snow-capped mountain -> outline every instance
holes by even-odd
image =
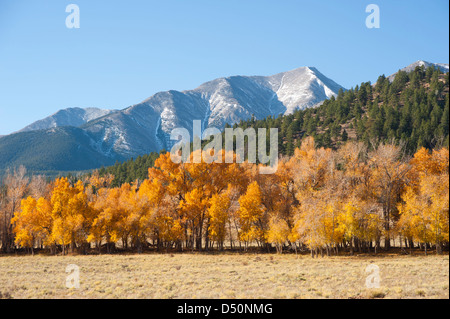
[[[449,72],[449,64],[439,63],[431,63],[426,61],[420,60],[415,62],[400,70],[401,71],[409,73],[410,72],[414,71],[416,67],[424,66],[426,68],[433,66],[440,69],[443,73],[445,73]],[[397,74],[399,72],[396,72],[388,77],[389,81],[392,82]]]
[[[103,116],[110,114],[116,110],[108,110],[96,108],[68,108],[60,110],[52,115],[45,118],[37,121],[27,126],[18,132],[23,132],[37,130],[41,130],[59,127],[64,126],[71,126],[78,127],[88,122]]]
[[[193,90],[185,91],[170,91],[158,93],[140,103],[126,109],[87,123],[83,128],[91,134],[97,142],[96,146],[100,152],[107,154],[117,153],[130,156],[171,148],[170,133],[174,128],[183,127],[192,132],[193,120],[201,120],[203,128],[214,127],[222,130],[226,123],[231,125],[243,119],[247,119],[254,115],[258,120],[266,117],[292,113],[296,109],[302,109],[314,106],[326,99],[336,95],[342,87],[319,72],[315,67],[303,67],[294,70],[270,76],[234,76],[226,78],[221,78],[205,83]]]
[[[297,108],[301,109],[312,107],[337,94],[339,90],[344,88],[326,77],[313,67],[303,67],[271,76],[236,76],[221,78],[205,83],[193,90],[159,92],[140,103],[119,111],[74,108],[62,110],[49,117],[31,124],[19,132],[1,138],[0,147],[0,169],[13,165],[24,165],[34,170],[82,170],[99,167],[140,155],[159,151],[163,149],[169,150],[175,141],[170,141],[170,133],[175,128],[186,128],[192,133],[193,120],[201,120],[203,129],[211,126],[222,130],[226,123],[231,125],[242,120],[250,119],[253,114],[257,119],[291,113]]]

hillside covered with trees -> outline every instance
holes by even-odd
[[[410,156],[422,147],[430,149],[449,146],[449,74],[443,74],[439,69],[419,67],[409,73],[399,71],[392,83],[384,76],[380,76],[375,85],[367,82],[346,91],[340,91],[338,97],[327,100],[319,107],[296,111],[292,114],[275,118],[271,117],[261,120],[252,119],[235,124],[231,127],[244,129],[251,128],[279,128],[279,154],[292,157],[295,149],[301,145],[302,139],[309,136],[314,137],[316,146],[336,149],[348,141],[363,142],[369,149],[381,142],[400,144]],[[133,159],[100,170],[100,176],[107,173],[115,175],[114,186],[138,179],[142,181],[146,178],[146,170],[152,166],[159,154],[154,153]],[[204,145],[209,141],[203,141]]]
[[[410,73],[399,71],[392,83],[383,74],[373,86],[369,81],[345,92],[341,90],[337,97],[327,100],[319,107],[296,111],[290,115],[264,119],[259,121],[254,119],[242,121],[232,127],[251,128],[279,128],[280,143],[279,150],[284,155],[293,156],[295,148],[301,145],[301,139],[306,136],[314,137],[318,146],[335,148],[349,140],[363,141],[369,147],[372,143],[385,142],[396,142],[403,141],[408,152],[412,154],[422,147],[431,149],[437,146],[449,146],[449,73],[443,74],[439,69],[418,67]]]
[[[150,154],[137,157],[136,159],[131,158],[130,160],[121,163],[119,162],[112,166],[107,167],[103,167],[98,170],[100,176],[111,175],[115,176],[112,182],[112,186],[119,186],[125,183],[129,183],[133,182],[137,180],[143,180],[147,177],[148,173],[148,169],[154,166],[155,160],[159,157],[159,153],[150,153]],[[165,154],[165,151],[160,152]]]

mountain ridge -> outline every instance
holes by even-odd
[[[170,133],[175,128],[183,127],[192,132],[193,120],[201,120],[203,129],[210,127],[224,128],[225,124],[233,124],[254,116],[259,119],[291,113],[295,110],[312,107],[337,94],[343,87],[321,73],[315,67],[303,67],[269,76],[233,76],[215,79],[204,83],[192,90],[158,92],[141,102],[121,110],[82,109],[78,108],[63,109],[48,117],[33,123],[18,132],[1,138],[0,147],[0,169],[4,169],[9,165],[19,165],[24,163],[34,169],[44,170],[46,165],[53,170],[67,170],[72,162],[74,170],[100,167],[104,165],[110,165],[116,161],[171,148],[174,142],[170,140]],[[77,145],[85,154],[87,166],[81,163],[78,157]],[[52,149],[56,146],[68,152],[66,160],[58,150]],[[14,152],[13,144],[22,145]],[[41,163],[36,155],[43,153]],[[48,154],[52,154],[57,160],[50,159]],[[69,145],[61,145],[65,139]],[[74,118],[70,118],[70,114],[74,114]],[[42,145],[37,148],[34,144]]]
[[[441,63],[436,63],[428,62],[423,60],[419,60],[399,70],[409,73],[415,70],[416,67],[424,66],[426,68],[432,67],[439,68],[443,73],[449,72],[449,64]],[[391,83],[393,81],[398,72],[396,72],[387,77]]]
[[[53,114],[47,117],[40,120],[34,122],[30,124],[15,133],[21,132],[25,132],[30,131],[47,129],[65,126],[71,126],[78,127],[86,123],[95,119],[109,114],[118,110],[111,110],[96,108],[83,108],[76,107],[72,108],[67,108],[59,110]]]
[[[233,124],[254,117],[260,119],[291,113],[297,109],[306,109],[317,106],[334,96],[341,90],[346,91],[342,86],[329,79],[313,67],[303,67],[269,76],[233,76],[211,80],[192,90],[179,91],[171,90],[157,93],[139,103],[117,111],[113,111],[85,122],[74,130],[69,126],[11,134],[0,138],[0,170],[29,162],[29,157],[41,163],[30,167],[38,166],[39,170],[45,170],[47,160],[49,169],[56,170],[70,169],[77,170],[95,168],[141,155],[170,148],[173,142],[169,140],[171,130],[177,127],[183,127],[192,132],[193,120],[201,120],[203,129],[207,127],[216,127],[221,129],[227,124]],[[84,165],[77,156],[78,149],[84,150],[88,165]],[[60,151],[52,149],[56,145],[69,151],[66,157]],[[48,154],[53,154],[57,160],[48,159]],[[70,148],[60,144],[67,140]],[[41,148],[36,149],[33,143],[41,144]],[[49,133],[53,134],[53,141],[48,137]],[[45,154],[39,160],[39,153]],[[19,150],[14,145],[22,145]]]
[[[163,148],[168,149],[174,144],[170,141],[170,133],[174,128],[183,127],[192,132],[193,120],[202,120],[202,128],[213,127],[221,129],[227,124],[231,125],[254,116],[259,119],[293,112],[295,109],[311,107],[332,96],[336,96],[339,90],[344,88],[335,82],[327,78],[315,68],[304,67],[270,76],[233,76],[215,79],[204,83],[195,89],[180,91],[171,90],[157,93],[139,103],[117,112],[87,123],[81,127],[103,141],[104,150],[111,150],[131,156],[157,151]]]

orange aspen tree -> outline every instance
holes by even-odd
[[[50,203],[45,198],[40,198],[37,200],[30,196],[27,198],[22,200],[20,211],[16,212],[14,217],[11,222],[15,225],[14,230],[15,236],[15,242],[22,247],[26,247],[31,249],[32,254],[34,254],[34,248],[39,241],[43,245],[48,245],[49,243],[52,224]]]

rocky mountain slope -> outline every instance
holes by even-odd
[[[64,126],[71,126],[78,127],[88,122],[98,118],[115,112],[114,110],[107,110],[96,108],[69,108],[60,110],[54,114],[41,120],[39,120],[27,126],[18,132],[25,132],[30,131],[47,129]]]
[[[171,147],[170,134],[174,128],[183,127],[192,132],[193,120],[201,120],[203,128],[212,127],[223,129],[226,123],[231,124],[247,119],[254,115],[258,120],[271,115],[289,114],[298,109],[302,109],[314,106],[326,99],[336,95],[342,87],[322,74],[317,69],[310,67],[303,67],[294,70],[266,77],[262,76],[236,76],[225,78],[221,78],[208,82],[193,90],[179,92],[175,91],[160,92],[142,102],[126,109],[87,123],[82,128],[91,134],[97,142],[98,151],[107,155],[114,152],[127,156],[133,156]]]

